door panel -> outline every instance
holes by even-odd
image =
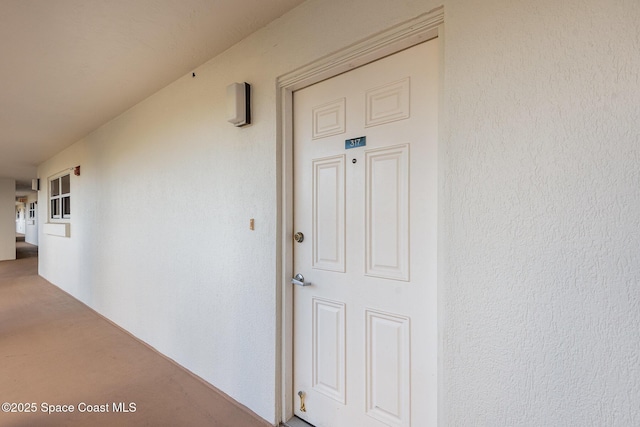
[[[365,233],[366,269],[365,274],[388,279],[409,280],[409,145],[403,145],[394,147],[365,151],[366,167],[365,196]]]
[[[410,410],[410,319],[406,317],[388,314],[371,310],[366,310],[366,372],[367,414],[391,426],[409,426]]]
[[[294,272],[302,274],[308,286],[294,286],[294,414],[318,427],[381,426],[407,427],[435,425],[437,392],[437,330],[436,291],[437,229],[438,41],[432,40],[301,90],[294,93],[294,232],[302,232],[306,238],[294,244]],[[349,144],[347,140],[361,138],[359,144]]]
[[[313,307],[313,336],[312,365],[313,381],[312,385],[313,389],[343,404],[346,398],[345,387],[345,355],[345,304],[314,297],[312,301]]]
[[[344,177],[345,155],[313,161],[313,205],[312,209],[313,215],[313,268],[341,272],[345,272],[345,182]]]

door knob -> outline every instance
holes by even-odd
[[[300,286],[308,286],[312,284],[309,282],[305,282],[304,276],[302,274],[298,273],[295,277],[291,279],[291,283]]]
[[[294,236],[294,240],[299,243],[301,243],[304,239],[304,234],[301,232],[296,232]]]

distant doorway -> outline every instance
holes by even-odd
[[[26,230],[25,209],[26,211],[25,204],[21,202],[16,202],[16,234],[25,234]]]

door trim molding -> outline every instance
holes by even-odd
[[[293,110],[293,92],[426,41],[443,36],[444,9],[442,6],[429,12],[397,25],[281,76],[277,80],[277,168],[278,172],[277,181],[278,200],[277,229],[276,302],[277,329],[276,358],[276,410],[277,422],[284,422],[293,416],[294,393],[293,388],[293,291],[290,279],[293,275]]]

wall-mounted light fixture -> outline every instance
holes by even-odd
[[[235,126],[239,127],[247,125],[251,123],[250,99],[251,85],[245,82],[243,83],[234,83],[228,86],[226,90],[227,112],[227,120]]]
[[[39,191],[40,189],[40,179],[38,178],[34,179],[32,179],[32,190],[35,191]]]

